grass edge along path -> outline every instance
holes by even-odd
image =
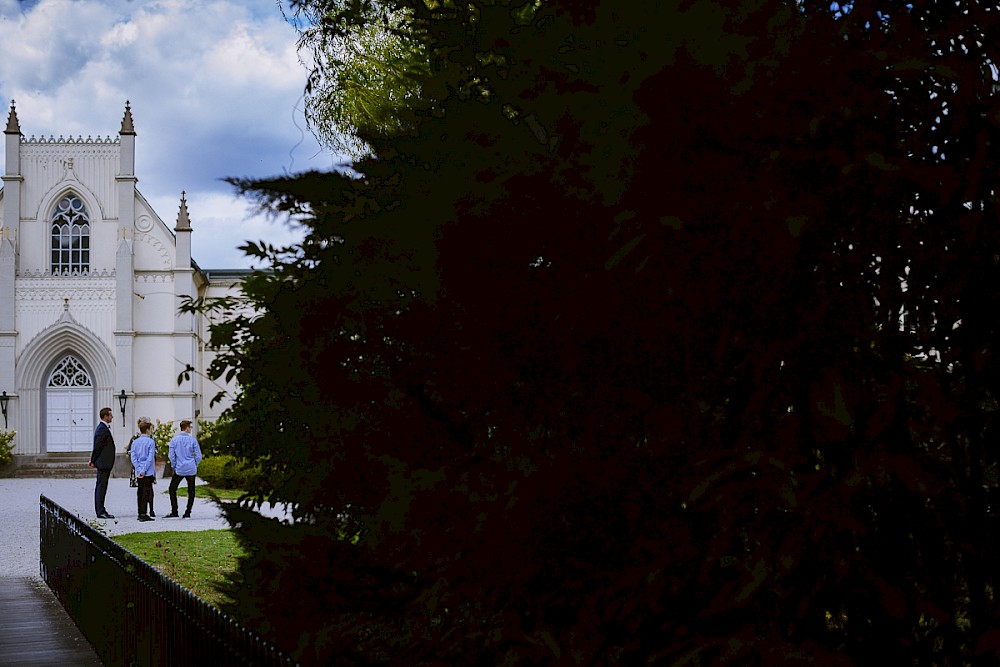
[[[209,604],[218,607],[227,600],[226,596],[217,590],[217,585],[225,580],[226,575],[234,571],[242,551],[232,530],[228,529],[202,531],[175,531],[130,533],[114,536],[114,540],[167,577],[175,581]]]
[[[214,487],[208,484],[199,484],[195,486],[195,496],[198,498],[211,498],[213,493],[222,501],[238,500],[246,492],[241,489],[231,489]],[[176,491],[179,503],[183,505],[187,497],[187,483],[182,481]],[[169,495],[169,482],[163,489],[162,494]]]

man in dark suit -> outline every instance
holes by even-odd
[[[93,451],[88,466],[97,469],[97,479],[95,491],[95,511],[98,518],[111,519],[116,518],[106,511],[105,502],[109,479],[115,460],[115,446],[110,427],[113,417],[113,413],[110,407],[105,407],[100,410],[100,421],[95,429]]]

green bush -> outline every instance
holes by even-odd
[[[157,419],[154,425],[150,431],[150,435],[156,444],[156,458],[161,460],[168,458],[169,443],[173,436],[175,436],[173,422],[169,421],[164,423]]]
[[[218,455],[205,457],[198,466],[198,476],[213,487],[228,489],[245,489],[248,479],[260,472],[257,468],[241,462],[231,455]]]
[[[226,428],[230,421],[226,416],[221,416],[214,420],[197,419],[197,424],[198,427],[197,436],[198,441],[203,453],[206,457],[226,453],[227,450],[228,440],[226,433]]]
[[[198,476],[211,485],[221,487],[220,482],[223,478],[226,465],[235,460],[232,456],[206,456],[200,463],[198,467]]]
[[[0,467],[6,466],[12,462],[13,458],[12,452],[16,446],[13,440],[16,435],[16,431],[0,431]]]

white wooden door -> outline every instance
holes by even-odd
[[[97,418],[94,414],[92,385],[89,375],[81,364],[71,355],[67,355],[57,365],[50,376],[46,396],[47,426],[47,450],[51,452],[81,452],[90,451],[93,446],[93,432]]]

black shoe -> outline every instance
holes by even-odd
[[[180,515],[175,511],[165,515],[164,519],[165,518],[179,518]]]
[[[98,515],[98,518],[105,519],[113,519],[117,518],[115,516],[105,512],[105,513]]]
[[[147,515],[141,515],[138,517],[138,521],[143,522],[153,521],[154,519],[151,517]]]
[[[191,518],[191,516],[190,512],[185,512],[182,518]]]
[[[151,517],[156,517],[155,512],[152,510],[150,510],[149,515]]]

